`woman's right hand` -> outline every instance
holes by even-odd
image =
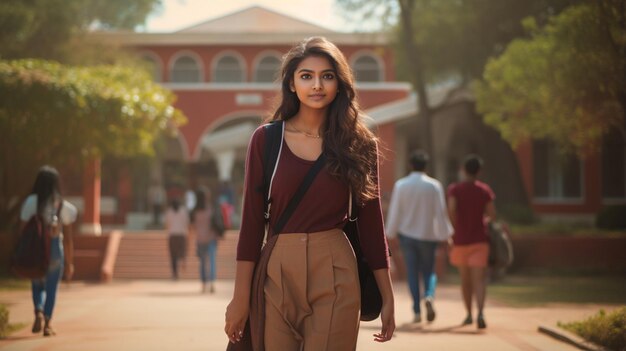
[[[231,343],[235,343],[240,341],[249,315],[249,301],[241,301],[237,298],[233,298],[227,307],[225,315],[225,331]]]

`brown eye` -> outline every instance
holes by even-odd
[[[307,73],[306,74],[302,74],[300,77],[302,78],[300,79],[306,80],[311,79],[311,75]]]
[[[334,76],[336,75],[329,73],[323,75],[323,78],[327,80],[332,80],[336,77]]]

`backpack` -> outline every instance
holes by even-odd
[[[42,216],[37,213],[30,218],[26,223],[21,232],[14,252],[11,261],[11,269],[13,273],[22,278],[33,279],[39,279],[44,277],[47,273],[50,257],[50,240],[53,228],[50,224],[46,224]],[[60,218],[60,211],[62,207],[62,202],[57,211],[57,217]]]
[[[218,237],[222,238],[224,235],[226,230],[222,213],[221,207],[220,205],[216,205],[213,210],[212,213],[210,221],[211,224],[211,228],[215,231],[218,236]]]
[[[489,237],[489,258],[488,260],[489,266],[498,269],[507,268],[512,264],[514,259],[512,243],[508,234],[504,227],[499,223],[490,222],[488,227]]]

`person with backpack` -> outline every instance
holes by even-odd
[[[221,212],[219,208],[213,205],[209,191],[200,189],[195,192],[196,201],[195,206],[191,213],[192,230],[196,239],[196,253],[199,259],[200,271],[200,278],[202,285],[201,292],[207,292],[207,286],[210,293],[215,293],[217,239],[223,235],[224,228],[220,225],[221,221],[215,217],[221,217]],[[207,263],[210,265],[207,273]]]
[[[467,315],[462,325],[473,324],[472,309],[472,299],[476,299],[478,311],[477,320],[477,328],[482,329],[486,328],[486,323],[483,312],[486,295],[486,275],[489,252],[489,237],[486,223],[495,220],[496,214],[494,202],[495,196],[491,188],[486,184],[478,180],[477,177],[483,165],[482,159],[476,155],[467,155],[460,171],[462,180],[448,186],[448,206],[449,216],[454,228],[450,253],[450,262],[460,270],[462,295]]]
[[[357,102],[353,76],[346,58],[336,46],[325,38],[313,37],[298,43],[284,56],[280,76],[281,81],[280,104],[270,119],[282,132],[277,155],[264,155],[265,145],[270,142],[265,126],[259,127],[252,136],[247,153],[243,212],[238,245],[234,295],[226,310],[225,331],[230,341],[229,348],[235,349],[238,342],[243,343],[248,318],[255,350],[355,350],[360,320],[361,294],[355,254],[349,241],[342,229],[348,221],[353,197],[359,212],[358,220],[362,251],[373,273],[382,297],[381,321],[383,327],[374,336],[374,341],[383,342],[390,340],[395,329],[394,300],[389,268],[389,255],[384,230],[379,191],[377,139],[365,124]],[[265,279],[258,296],[250,294],[258,279]],[[265,163],[272,156],[277,160],[266,177]],[[255,272],[255,264],[267,263],[267,270]],[[252,319],[256,308],[262,310],[260,320]],[[267,243],[262,252],[267,218]],[[267,261],[263,260],[268,247],[272,247]],[[250,299],[263,301],[260,305],[250,304]],[[265,188],[270,198],[266,205]]]
[[[71,224],[75,222],[77,217],[77,207],[62,199],[59,173],[55,168],[46,165],[39,169],[31,193],[24,202],[21,208],[20,218],[21,222],[21,232],[33,218],[40,220],[49,246],[49,257],[46,271],[44,277],[31,279],[31,290],[34,307],[35,319],[31,330],[34,334],[43,331],[43,336],[51,336],[57,334],[51,325],[51,321],[55,305],[59,283],[62,277],[70,281],[74,273],[73,258],[73,245]]]

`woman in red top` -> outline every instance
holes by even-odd
[[[450,255],[450,260],[452,264],[458,267],[462,282],[462,293],[467,314],[462,324],[473,324],[472,309],[472,297],[475,296],[478,309],[477,324],[479,329],[487,328],[483,313],[484,304],[486,293],[486,271],[489,249],[486,221],[495,219],[494,193],[488,185],[477,180],[477,176],[482,166],[483,160],[475,155],[468,155],[461,170],[464,180],[449,186],[448,193],[448,208],[450,218],[455,230],[452,239],[453,243]]]
[[[374,272],[383,300],[381,315],[382,327],[380,333],[374,334],[374,340],[381,342],[389,341],[395,329],[393,293],[389,271],[388,249],[384,233],[378,186],[378,168],[376,139],[363,123],[354,88],[354,80],[346,58],[336,46],[324,38],[315,37],[303,41],[291,49],[283,59],[281,71],[281,101],[271,120],[284,121],[284,138],[271,190],[272,206],[269,226],[273,227],[316,159],[324,152],[326,164],[315,179],[279,235],[269,261],[265,286],[265,323],[264,346],[268,350],[355,350],[358,331],[360,300],[358,275],[353,250],[341,229],[347,221],[350,192],[355,195],[360,206],[358,219],[363,252]],[[238,342],[249,314],[251,283],[255,263],[259,257],[264,235],[264,194],[257,190],[263,187],[262,157],[266,132],[261,126],[253,133],[247,154],[243,214],[237,253],[237,264],[234,296],[226,311],[225,331],[232,343]]]

